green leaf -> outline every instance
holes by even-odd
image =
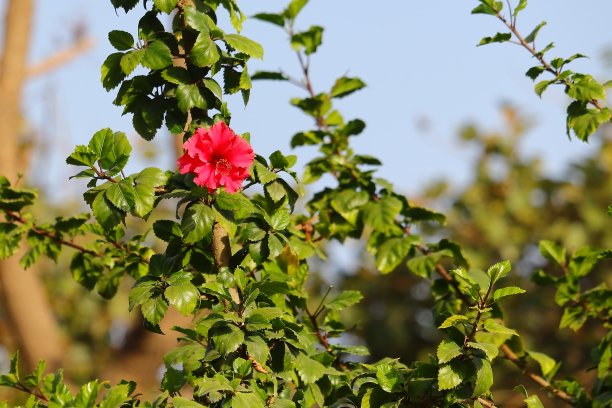
[[[527,292],[523,289],[518,287],[512,286],[509,287],[506,287],[495,290],[493,294],[493,300],[496,301],[504,297],[520,294]]]
[[[292,0],[288,7],[284,10],[283,15],[284,16],[289,19],[295,19],[304,6],[308,3],[308,0]]]
[[[187,84],[191,83],[192,81],[191,77],[186,69],[182,67],[167,67],[162,73],[162,77],[167,81],[176,85]]]
[[[0,259],[5,259],[13,255],[17,250],[19,246],[23,232],[19,230],[17,226],[13,224],[7,223],[0,223]]]
[[[265,408],[265,403],[259,398],[257,394],[253,393],[238,392],[234,396],[231,401],[231,408]]]
[[[112,176],[120,172],[128,162],[132,148],[126,136],[123,132],[114,132],[110,129],[106,128],[95,133],[89,143],[89,149],[99,158],[99,162],[102,168],[105,169],[108,175]]]
[[[279,203],[287,194],[285,188],[281,183],[277,181],[273,181],[265,186],[265,191],[275,203]]]
[[[102,65],[101,70],[101,80],[104,88],[108,91],[118,86],[126,77],[126,76],[121,67],[121,60],[124,54],[120,52],[109,55],[106,59]]]
[[[492,285],[496,283],[500,279],[504,278],[511,270],[511,266],[510,262],[506,260],[502,262],[497,263],[489,268],[487,271],[487,275],[489,276]],[[483,288],[481,285],[481,289],[487,289]]]
[[[535,66],[533,67],[532,67],[527,71],[525,75],[535,81],[545,70],[545,66]]]
[[[532,31],[531,33],[524,38],[525,42],[529,43],[533,43],[535,40],[541,28],[545,26],[547,24],[546,21],[543,21],[537,25]]]
[[[537,362],[540,366],[543,375],[546,376],[554,369],[557,364],[555,360],[543,353],[532,351],[526,350],[527,354]]]
[[[514,8],[513,15],[514,16],[516,17],[520,11],[521,11],[526,7],[527,3],[528,0],[520,0],[516,7]]]
[[[482,351],[486,354],[488,360],[492,361],[498,355],[499,349],[497,345],[492,343],[478,342],[468,342],[467,345],[472,348],[478,349]]]
[[[169,14],[173,11],[176,6],[178,2],[178,0],[153,0],[154,6],[159,10],[167,14]]]
[[[172,65],[172,56],[171,52],[169,48],[163,41],[156,40],[147,44],[145,51],[144,56],[141,61],[142,65],[153,70],[159,70],[163,69]]]
[[[85,408],[91,408],[95,407],[97,398],[100,390],[102,386],[96,379],[84,385],[80,388],[78,393],[75,399],[75,406]]]
[[[285,81],[289,79],[281,72],[261,71],[256,71],[251,77],[252,80],[280,80]]]
[[[235,223],[229,219],[221,212],[214,206],[213,211],[215,220],[219,223],[228,234],[230,238],[234,237],[236,233],[237,227]]]
[[[454,371],[450,364],[447,364],[440,367],[438,373],[437,380],[438,378],[438,390],[442,391],[443,390],[453,389],[462,383],[463,379],[459,372]]]
[[[567,327],[574,331],[578,330],[583,326],[587,319],[587,315],[584,310],[580,307],[568,307],[564,309],[564,311],[560,323],[559,328],[565,328]]]
[[[446,328],[453,327],[455,326],[457,322],[466,322],[470,320],[465,316],[463,315],[452,315],[444,320],[444,321],[438,328],[442,329]]]
[[[537,95],[541,97],[541,96],[543,93],[553,81],[548,80],[544,80],[539,82],[534,86],[534,90]]]
[[[544,408],[544,406],[537,395],[532,395],[527,398],[523,401],[527,404],[527,408]]]
[[[572,82],[567,87],[566,91],[567,95],[574,99],[585,101],[598,100],[604,100],[606,97],[605,87],[595,80],[592,76],[588,75],[575,74],[572,78]]]
[[[189,244],[198,242],[211,235],[215,219],[214,212],[211,208],[202,203],[197,203],[189,207],[188,207],[183,216],[181,223],[181,227],[185,243]]]
[[[130,178],[121,180],[119,183],[112,184],[104,193],[107,199],[117,208],[125,212],[129,212],[134,208],[135,202],[135,191]]]
[[[166,313],[168,308],[168,304],[162,296],[158,296],[147,299],[141,306],[141,311],[144,318],[149,322],[155,325],[159,323],[162,320]]]
[[[412,235],[406,238],[392,238],[385,241],[379,248],[376,253],[375,259],[376,263],[376,267],[381,273],[385,274],[394,270],[405,259],[414,243],[415,237]]]
[[[253,14],[252,18],[271,23],[280,27],[284,27],[285,19],[282,15],[270,13],[259,13],[254,15]]]
[[[325,397],[322,392],[320,388],[316,383],[312,383],[307,386],[304,392],[304,404],[299,406],[308,407],[324,407]]]
[[[475,397],[488,394],[491,386],[493,385],[493,374],[491,364],[488,360],[476,358],[473,361],[476,367],[476,379],[472,396]]]
[[[320,379],[326,372],[326,367],[318,361],[312,359],[301,353],[300,353],[296,360],[296,369],[300,377],[305,384],[310,384],[314,383]]]
[[[397,367],[395,367],[389,364],[383,364],[376,367],[376,378],[379,384],[383,390],[390,393],[397,392],[401,390],[402,382],[402,378],[400,372]]]
[[[503,325],[496,322],[492,319],[487,319],[484,324],[484,329],[487,331],[491,333],[497,333],[501,334],[514,336],[518,336],[518,333],[514,330],[508,328]]]
[[[344,136],[349,136],[358,135],[362,133],[366,126],[365,122],[359,119],[355,119],[348,122],[345,126],[340,129],[341,134]],[[355,160],[359,160],[360,163],[370,165],[380,165],[382,164],[379,160],[374,157],[365,155],[354,155]]]
[[[175,396],[172,401],[172,406],[175,408],[204,408],[205,406],[198,403],[190,399],[185,398],[177,396]]]
[[[243,194],[233,194],[222,191],[217,194],[217,196],[215,204],[219,209],[233,212],[237,218],[245,218],[253,214],[257,210],[250,199]]]
[[[558,265],[563,266],[566,264],[566,255],[565,248],[559,245],[552,241],[544,240],[539,242],[539,250],[542,255],[547,259],[556,262]]]
[[[472,10],[471,14],[484,14],[495,15],[500,12],[503,8],[503,4],[499,1],[487,0],[480,0],[481,4]]]
[[[122,383],[111,388],[106,391],[103,399],[100,403],[99,408],[116,408],[121,407],[129,400],[130,388],[130,383]]]
[[[325,307],[331,310],[339,311],[351,306],[359,302],[363,297],[362,292],[351,290],[346,290],[341,292],[338,296],[325,305]]]
[[[130,10],[132,9],[138,4],[139,0],[111,0],[111,3],[115,9],[122,8],[123,8],[126,13]]]
[[[215,350],[216,350],[224,356],[237,350],[240,345],[244,343],[244,332],[234,325],[227,323],[223,323],[219,324],[215,324],[209,331],[209,335],[213,341]]]
[[[142,48],[137,50],[127,51],[122,57],[120,63],[121,68],[125,75],[130,75],[136,68],[141,62],[144,56],[145,52]]]
[[[258,336],[248,336],[245,341],[248,353],[260,364],[266,364],[267,360],[270,355],[270,348],[266,342],[262,338]]]
[[[193,64],[199,67],[206,67],[214,65],[219,60],[220,56],[219,50],[217,46],[211,38],[209,33],[203,32],[197,37],[189,57]]]
[[[194,311],[197,306],[200,294],[197,288],[189,281],[182,281],[168,286],[164,292],[165,297],[171,305],[177,309],[182,314],[186,316],[190,315]]]
[[[142,304],[152,297],[154,291],[157,284],[157,281],[149,276],[146,276],[137,281],[134,285],[130,291],[129,296],[129,311],[131,312],[133,308]]]
[[[236,34],[225,34],[222,39],[229,45],[236,50],[244,53],[254,58],[263,59],[264,53],[263,47],[258,43],[246,37]]]
[[[223,92],[221,87],[215,80],[208,78],[204,78],[203,81],[204,86],[213,93],[213,94],[217,99],[222,100],[222,98]]]
[[[214,22],[204,13],[197,10],[196,8],[190,6],[184,8],[184,12],[185,22],[188,26],[202,33],[210,34],[211,26]]]
[[[179,84],[176,89],[176,97],[178,102],[178,106],[181,111],[186,112],[195,107],[203,109],[207,108],[206,107],[206,102],[200,91],[198,84]]]
[[[271,171],[264,165],[257,161],[255,161],[254,167],[255,173],[260,182],[265,185],[278,178],[277,174]]]
[[[280,231],[286,229],[289,224],[291,220],[291,214],[285,208],[281,208],[274,213],[269,219],[268,222],[271,228],[276,231]]]
[[[567,128],[573,130],[576,136],[583,141],[588,141],[589,136],[599,129],[599,127],[611,120],[612,116],[612,112],[608,108],[598,109],[587,109],[585,102],[575,101],[568,106],[567,113]]]
[[[330,93],[331,97],[340,98],[350,95],[352,93],[365,87],[366,85],[361,79],[357,78],[342,77],[337,79],[331,89]]]
[[[453,341],[445,339],[439,345],[437,349],[437,357],[440,364],[446,363],[459,356],[462,355],[462,348]]]
[[[383,232],[389,231],[394,227],[394,223],[402,208],[402,202],[397,198],[390,196],[382,196],[378,202],[371,202],[366,205],[363,210],[364,214],[364,223],[376,230]]]
[[[93,166],[98,157],[86,146],[82,145],[77,145],[74,150],[66,160],[67,164],[79,166],[86,166],[90,167]]]
[[[125,213],[122,212],[112,204],[109,200],[105,198],[105,194],[101,192],[97,194],[92,204],[92,212],[98,223],[103,227],[105,231],[109,231],[121,223],[125,217]]]
[[[349,189],[341,191],[334,196],[331,201],[331,207],[352,225],[356,225],[357,223],[360,210],[369,200],[369,196],[367,192],[363,191],[356,191]]]
[[[135,42],[134,38],[130,33],[123,31],[118,30],[110,31],[108,37],[109,41],[113,47],[120,51],[124,51],[133,48]]]
[[[134,176],[135,194],[135,204],[133,212],[134,215],[143,218],[147,216],[152,211],[155,198],[155,188],[162,186],[164,186],[168,179],[168,175],[157,168],[150,167],[142,170],[141,172]]]
[[[478,45],[479,46],[485,45],[493,43],[501,43],[505,42],[510,41],[512,37],[512,33],[497,33],[492,37],[486,37],[482,38]]]
[[[291,44],[294,50],[298,51],[303,48],[306,54],[309,55],[315,53],[318,48],[322,42],[322,37],[324,29],[320,26],[311,26],[308,30],[294,34],[291,38]]]

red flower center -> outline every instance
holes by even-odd
[[[217,172],[225,176],[229,175],[232,168],[232,166],[230,162],[224,158],[214,158],[213,161],[214,164]]]

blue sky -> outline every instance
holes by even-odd
[[[456,132],[465,122],[476,122],[490,130],[502,126],[498,108],[506,101],[518,106],[537,123],[521,148],[526,154],[544,154],[548,171],[559,172],[567,161],[585,154],[594,147],[565,137],[564,112],[567,100],[560,89],[547,92],[541,100],[533,93],[533,83],[523,74],[534,62],[522,48],[509,44],[475,47],[480,39],[503,29],[502,24],[492,17],[469,14],[477,1],[351,0],[311,0],[298,21],[300,29],[315,24],[325,26],[323,45],[312,60],[313,78],[316,90],[328,89],[337,77],[346,74],[362,78],[369,85],[366,89],[339,102],[338,106],[346,118],[360,117],[368,123],[367,131],[355,140],[355,150],[380,157],[384,164],[380,174],[394,183],[399,190],[414,194],[434,178],[446,177],[458,185],[468,182],[471,153],[457,143]],[[85,143],[95,131],[107,126],[133,135],[130,116],[121,117],[121,110],[111,104],[115,92],[105,93],[99,82],[99,66],[112,50],[106,39],[109,30],[118,29],[135,32],[138,12],[116,14],[108,0],[64,0],[51,2],[39,0],[31,56],[32,63],[38,61],[70,41],[70,26],[82,20],[97,43],[93,50],[60,69],[30,82],[24,96],[24,109],[33,129],[47,138],[39,176],[64,192],[68,185],[67,178],[71,173],[63,161],[76,143]],[[575,63],[573,70],[589,72],[605,80],[606,71],[601,57],[603,49],[612,42],[608,35],[612,5],[609,0],[532,0],[519,21],[519,27],[526,33],[543,19],[549,23],[540,33],[538,44],[555,43],[551,56],[570,56],[578,51],[592,58]],[[229,98],[234,115],[232,125],[237,132],[251,132],[251,139],[257,152],[266,155],[277,149],[289,152],[289,139],[295,132],[310,128],[311,122],[287,102],[291,97],[303,95],[301,90],[287,83],[256,82],[249,105],[244,110],[239,98]],[[265,45],[265,61],[254,61],[249,70],[282,68],[286,72],[298,73],[297,61],[288,44],[286,35],[276,27],[252,19],[247,21],[243,33]],[[262,11],[280,11],[287,2],[279,0],[241,1],[247,16]],[[168,135],[159,133],[154,142],[165,149],[169,145]],[[429,124],[429,133],[420,132],[418,124],[425,119]],[[299,160],[303,164],[313,152],[306,152]],[[158,165],[168,167],[174,164],[163,160]]]

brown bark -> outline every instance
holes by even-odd
[[[22,359],[26,366],[33,367],[39,359],[44,359],[52,370],[58,367],[63,354],[61,337],[57,325],[40,281],[32,270],[24,271],[19,264],[19,258],[24,252],[20,250],[17,254],[6,260],[0,262],[0,279],[1,299],[10,319],[11,330],[20,346]],[[26,170],[19,161],[19,131],[21,116],[21,93],[26,78],[27,60],[34,5],[33,0],[10,0],[7,5],[5,20],[4,46],[0,62],[0,142],[3,146],[0,150],[0,174],[4,175],[14,182],[20,172]]]
[[[94,39],[89,37],[84,37],[79,39],[68,47],[31,66],[28,67],[26,74],[29,77],[35,77],[46,73],[64,65],[74,59],[90,50],[94,45]]]

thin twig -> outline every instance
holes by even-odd
[[[92,255],[96,257],[103,257],[104,253],[99,253],[84,247],[72,241],[65,240],[55,233],[41,229],[34,224],[29,227],[29,230],[38,235],[49,238],[61,245],[72,248],[82,253]],[[27,221],[19,213],[12,211],[7,211],[6,214],[10,220],[17,222],[23,225],[27,225]],[[114,246],[118,249],[128,252],[128,248],[120,242],[108,241],[108,243]],[[150,260],[140,257],[140,262],[148,264]]]
[[[28,77],[32,77],[44,74],[52,70],[69,62],[73,59],[85,53],[91,49],[95,43],[94,38],[87,37],[80,39],[69,47],[60,51],[36,64],[27,69],[26,74]]]
[[[483,407],[488,408],[497,408],[497,407],[493,402],[481,397],[478,397],[477,400]]]
[[[316,319],[320,313],[324,310],[324,306],[323,304],[330,292],[332,288],[332,286],[330,285],[321,300],[314,313],[313,314],[314,318]]]
[[[92,250],[88,249],[73,242],[65,240],[61,238],[56,234],[50,232],[39,228],[34,225],[33,224],[30,228],[31,231],[38,235],[47,237],[62,245],[75,249],[83,253],[87,253],[96,256],[100,256],[102,255]],[[26,226],[27,221],[18,213],[11,211],[6,212],[10,219]]]
[[[509,360],[522,370],[523,373],[533,381],[550,392],[558,398],[569,405],[573,405],[573,398],[562,390],[555,388],[552,384],[542,377],[536,374],[525,368],[524,364],[521,360],[510,348],[507,344],[502,344],[501,349]]]
[[[322,331],[320,328],[315,316],[307,309],[305,309],[306,314],[308,317],[315,331],[315,335],[316,335],[320,342],[326,350],[327,351],[331,353],[332,349],[327,339],[327,337]]]
[[[536,383],[552,393],[558,398],[566,403],[571,405],[573,400],[572,397],[563,391],[555,387],[549,382],[542,377],[525,368],[523,363],[518,356],[517,357],[507,344],[502,344],[501,349],[509,360],[516,366],[529,378]],[[439,272],[443,271],[444,276],[451,276],[441,264],[437,263],[436,268]],[[486,294],[485,298],[489,296]]]
[[[534,45],[528,43],[517,29],[515,23],[516,22],[509,22],[499,11],[496,15],[516,37],[520,45],[530,52],[530,54],[538,60],[547,71],[555,76],[555,79],[559,79],[560,71],[556,69],[545,60],[542,53],[537,51]],[[588,102],[600,110],[604,108],[597,99],[593,99]],[[561,81],[565,85],[570,85],[571,81],[566,78]]]

